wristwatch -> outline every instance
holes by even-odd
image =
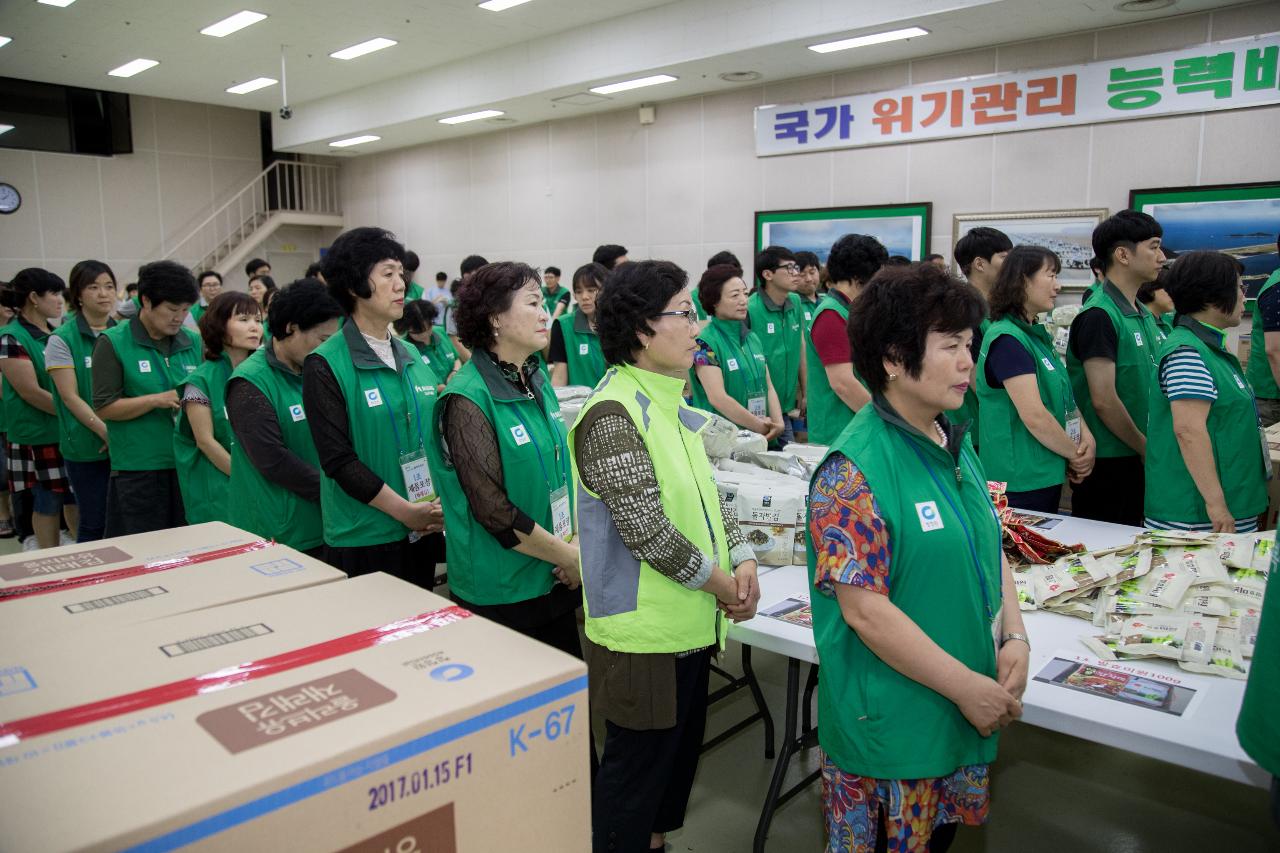
[[[1001,639],[1001,648],[1010,641],[1013,640],[1018,640],[1024,642],[1030,650],[1031,645],[1029,639],[1025,634],[1013,632],[1008,632],[1003,635]]]

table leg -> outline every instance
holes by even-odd
[[[737,691],[745,687],[750,690],[756,707],[756,711],[717,735],[703,742],[701,751],[705,752],[719,745],[759,720],[763,720],[765,731],[765,758],[771,760],[774,756],[774,723],[753,669],[751,659],[751,647],[744,644],[741,648],[743,676],[737,677],[713,664],[711,668],[714,673],[724,678],[729,683],[708,694],[708,704],[710,705],[732,695]]]
[[[781,749],[777,758],[765,802],[758,822],[753,845],[753,853],[763,853],[770,825],[777,806],[779,797],[790,760],[799,746],[796,728],[797,724],[797,707],[799,699],[799,672],[800,662],[793,658],[788,658],[787,694],[784,727]]]
[[[774,746],[775,740],[774,723],[756,676],[752,666],[751,647],[744,644],[742,648],[742,664],[745,678],[764,724],[765,750],[766,760],[775,758]]]
[[[801,733],[807,733],[812,730],[812,704],[813,694],[818,682],[819,670],[818,663],[811,666],[804,690],[802,704],[802,720]]]

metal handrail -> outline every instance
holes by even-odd
[[[166,258],[199,257],[192,269],[209,268],[230,253],[254,232],[275,211],[290,211],[337,215],[341,213],[338,180],[338,167],[333,165],[288,161],[276,161],[266,168],[165,253]]]

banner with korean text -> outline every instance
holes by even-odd
[[[1280,103],[1280,32],[1267,35],[1202,45],[1181,50],[1051,69],[986,75],[794,105],[769,105],[755,109],[756,155],[765,156],[1136,119],[1172,114],[1204,112]]]

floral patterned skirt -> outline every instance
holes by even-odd
[[[824,753],[822,757],[822,788],[824,816],[828,835],[827,853],[873,853],[876,845],[879,815],[883,810],[888,853],[925,853],[934,827],[948,823],[983,824],[987,819],[989,804],[989,766],[984,764],[964,766],[946,777],[906,780],[885,780],[850,774],[843,771]]]

